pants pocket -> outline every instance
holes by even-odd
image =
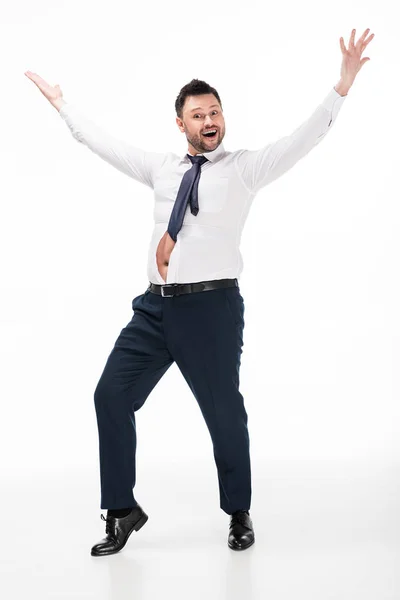
[[[242,297],[238,288],[227,288],[225,295],[225,301],[227,310],[235,326],[240,327],[244,327],[244,301]]]
[[[135,297],[132,301],[132,310],[134,310],[140,300],[150,293],[151,292],[147,289],[145,292]]]

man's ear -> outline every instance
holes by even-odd
[[[178,117],[176,117],[176,122],[181,132],[184,132],[184,125],[182,120]]]

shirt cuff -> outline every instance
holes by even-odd
[[[63,118],[67,117],[71,109],[73,112],[74,108],[72,104],[70,103],[65,102],[61,107],[59,111],[59,115]]]
[[[336,91],[334,86],[329,93],[324,99],[322,103],[323,107],[330,112],[332,112],[334,107],[336,112],[339,109],[347,97],[348,96],[342,96]]]

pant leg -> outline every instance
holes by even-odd
[[[102,374],[95,390],[94,396],[99,438],[100,475],[101,487],[101,509],[116,509],[137,505],[133,494],[136,478],[135,458],[136,454],[136,429],[135,412],[140,409],[154,387],[174,361],[165,345],[163,326],[163,309],[162,298],[147,291],[132,300],[133,317],[126,327],[122,329],[108,358]]]
[[[251,476],[249,438],[247,423],[247,415],[242,394],[239,390],[239,374],[243,342],[244,316],[244,302],[238,288],[221,289],[169,298],[165,308],[166,333],[172,355],[198,402],[211,436],[218,475],[221,509],[228,514],[240,509],[249,510],[251,501]]]

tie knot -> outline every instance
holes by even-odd
[[[207,161],[209,160],[204,156],[203,155],[197,156],[199,155],[193,156],[187,154],[187,156],[193,164],[197,164],[201,165]]]

